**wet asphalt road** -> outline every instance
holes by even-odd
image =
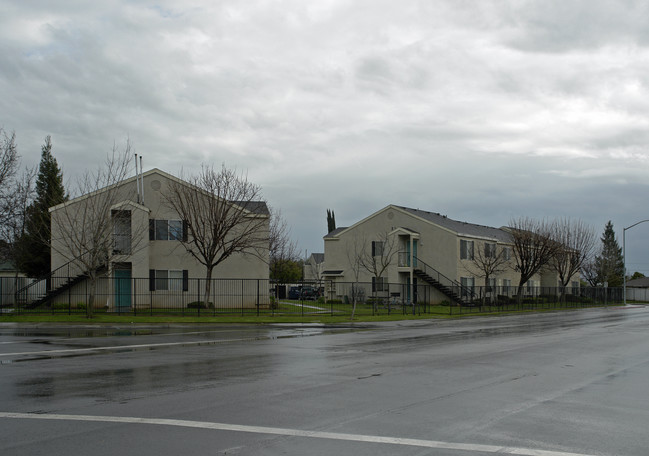
[[[649,307],[631,307],[445,321],[422,321],[327,327],[317,325],[117,327],[0,324],[0,455],[222,455],[429,455],[456,456],[500,454],[551,456],[597,455],[648,455],[649,447]]]

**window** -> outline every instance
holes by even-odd
[[[168,220],[160,219],[156,220],[150,219],[149,234],[149,240],[186,240],[186,229],[183,222],[180,220]]]
[[[182,240],[182,230],[183,226],[181,221],[179,220],[169,220],[169,228],[168,232],[169,236],[169,240]]]
[[[461,277],[461,284],[462,288],[461,293],[463,299],[472,299],[474,293],[474,289],[475,279],[471,277]]]
[[[488,280],[486,292],[491,292],[495,291],[496,285],[496,279],[494,278],[489,278]]]
[[[496,256],[496,244],[494,243],[485,243],[484,246],[484,254],[485,258],[491,258]]]
[[[372,277],[372,291],[374,292],[387,291],[388,287],[386,279],[383,277]]]
[[[502,251],[503,259],[506,260],[510,260],[511,258],[511,248],[509,247],[503,247]]]
[[[168,271],[166,270],[155,270],[155,290],[168,290]]]
[[[460,243],[460,258],[463,259],[473,260],[474,258],[474,253],[473,246],[474,248],[474,243],[473,241],[461,240]]]
[[[579,295],[580,288],[580,284],[579,281],[572,281],[571,284],[572,290],[572,294],[575,295]]]
[[[508,295],[510,291],[511,283],[511,279],[502,279],[502,286],[503,288],[502,293],[506,295]]]
[[[536,287],[536,282],[533,280],[528,280],[526,286],[527,288],[526,293],[531,296],[534,296],[534,294]]]
[[[150,291],[164,291],[168,290],[173,291],[188,291],[188,284],[189,282],[187,270],[152,270],[149,271],[149,287]]]
[[[131,212],[124,210],[112,210],[113,226],[113,254],[118,254],[127,255],[131,253]]]
[[[183,270],[169,270],[169,290],[176,291],[183,291]]]
[[[382,241],[372,241],[372,255],[373,257],[378,256],[383,256],[384,248],[384,242]]]

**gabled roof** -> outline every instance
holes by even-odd
[[[349,228],[347,227],[339,227],[330,232],[326,235],[324,236],[325,240],[327,238],[335,238],[337,235],[338,234],[347,229]]]
[[[340,233],[348,229],[360,224],[378,214],[387,210],[392,209],[407,213],[412,216],[457,234],[459,236],[482,238],[487,239],[504,242],[511,242],[511,234],[502,229],[453,220],[444,215],[437,213],[395,205],[389,205],[384,208],[374,213],[360,221],[350,227],[341,227],[327,234],[324,238],[327,239],[337,238]],[[407,227],[397,227],[399,229],[411,232],[416,234],[417,232]]]
[[[59,208],[72,203],[106,191],[111,188],[132,183],[136,180],[137,176],[132,176],[117,183],[80,196],[50,208],[49,211],[51,212]],[[233,204],[239,206],[248,211],[254,214],[267,216],[270,215],[266,202],[262,201],[251,201],[247,202],[237,201],[229,201]],[[156,174],[169,180],[190,186],[191,184],[181,179],[163,171],[157,168],[154,168],[142,173],[142,177],[147,177],[151,175]]]
[[[311,256],[317,265],[318,264],[323,263],[325,259],[325,257],[324,253],[312,253]]]
[[[479,237],[492,238],[504,242],[509,242],[511,239],[511,235],[505,231],[499,228],[491,227],[453,220],[444,215],[437,213],[430,212],[399,206],[394,206],[420,218],[445,228],[456,233],[461,236]]]
[[[627,287],[636,288],[649,288],[649,277],[643,277],[641,278],[634,279],[630,280],[627,280],[626,285]]]
[[[247,202],[239,201],[231,201],[232,204],[239,206],[255,214],[260,215],[270,215],[270,213],[266,202],[262,201],[251,201]]]

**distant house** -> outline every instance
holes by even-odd
[[[328,294],[330,299],[340,298],[349,293],[348,283],[361,282],[368,284],[364,296],[378,292],[407,301],[424,299],[418,291],[419,286],[426,285],[426,301],[433,303],[471,299],[479,292],[494,297],[498,295],[513,296],[521,276],[515,271],[511,235],[506,229],[490,227],[453,220],[441,214],[395,205],[389,205],[348,227],[338,228],[324,236],[325,264],[323,275],[329,285]],[[526,283],[526,294],[537,294],[545,287],[558,287],[557,275],[550,271],[542,271]],[[487,258],[499,251],[506,260],[501,271],[490,276],[487,284],[476,258]],[[364,252],[365,266],[359,267],[357,260],[360,252]],[[382,268],[377,266],[385,266],[380,277],[375,273]],[[374,262],[374,269],[366,267],[368,262]],[[578,281],[572,281],[571,286],[578,286]]]
[[[312,281],[317,282],[323,280],[324,265],[324,261],[325,257],[324,253],[314,253],[309,256],[309,258],[305,261],[303,275],[305,281]]]
[[[0,264],[0,307],[12,306],[15,304],[16,292],[26,286],[34,280],[29,278],[24,274],[18,271],[10,261],[2,261]],[[42,292],[45,287],[45,283],[39,283],[34,286],[32,293]]]
[[[138,190],[136,176],[126,179],[110,190],[119,193],[114,203],[102,215],[111,219],[113,228],[104,263],[99,272],[105,278],[97,295],[97,306],[128,309],[132,306],[180,305],[199,300],[203,286],[200,282],[205,275],[205,267],[185,250],[181,242],[188,237],[187,227],[181,217],[166,204],[164,194],[172,182],[190,186],[181,180],[158,169],[153,169],[142,174],[143,195]],[[54,274],[61,276],[69,276],[74,288],[73,293],[81,294],[87,285],[82,278],[87,272],[79,262],[80,254],[66,248],[66,236],[70,236],[71,213],[82,213],[76,209],[92,205],[107,189],[102,189],[93,193],[81,196],[49,209],[52,215],[52,253],[51,267]],[[231,279],[247,279],[268,280],[268,251],[263,255],[236,254],[230,257],[216,267],[213,273],[214,280]],[[244,209],[253,217],[269,218],[268,208],[264,202],[248,203]],[[239,297],[236,305],[258,305],[257,296],[253,292],[243,303]],[[214,287],[214,292],[217,296],[220,288]],[[73,232],[76,237],[85,234]],[[235,207],[238,202],[230,202]]]
[[[643,277],[641,278],[634,279],[626,281],[626,299],[632,301],[640,301],[644,302],[649,301],[649,277]]]

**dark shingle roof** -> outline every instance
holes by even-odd
[[[326,235],[325,234],[324,238],[332,238],[344,230],[345,230],[349,227],[339,227],[330,232]]]
[[[626,285],[627,287],[638,288],[649,288],[649,277],[643,277],[641,278],[634,279],[630,280],[627,280]]]
[[[249,211],[258,214],[265,215],[269,215],[269,211],[266,202],[262,201],[232,201],[233,204],[240,206]]]
[[[511,242],[511,235],[503,229],[474,224],[453,220],[441,214],[394,205],[399,208],[411,214],[440,226],[455,232],[459,235],[463,235],[490,238],[496,239],[500,241],[507,242]]]
[[[312,256],[316,263],[317,264],[324,262],[325,257],[324,253],[313,253]]]

